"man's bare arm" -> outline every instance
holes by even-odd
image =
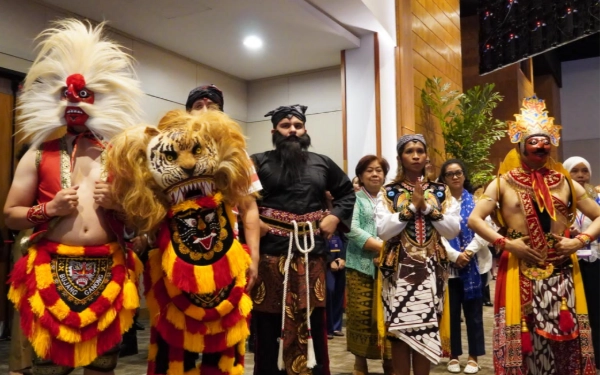
[[[248,196],[239,206],[241,218],[243,224],[246,243],[250,249],[251,255],[252,263],[248,272],[248,279],[247,291],[251,290],[258,274],[259,253],[260,235],[260,221],[258,208],[255,200],[252,196]]]
[[[492,243],[503,236],[500,235],[486,223],[485,219],[493,213],[496,207],[498,192],[498,183],[496,179],[490,184],[481,198],[477,203],[468,220],[468,226],[481,237],[490,243]]]
[[[578,183],[574,182],[575,190],[575,194],[578,200],[577,204],[577,208],[586,216],[592,220],[592,222],[589,227],[585,231],[585,233],[593,238],[597,238],[600,234],[600,207],[594,200],[590,198],[586,199],[581,199],[586,196],[586,192],[584,188]]]
[[[8,194],[4,208],[5,222],[10,229],[17,230],[21,230],[31,228],[36,225],[27,219],[27,213],[35,201],[38,185],[38,176],[35,163],[36,151],[29,149],[18,164],[12,184]]]

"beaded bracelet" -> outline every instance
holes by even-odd
[[[45,223],[52,218],[47,214],[46,207],[46,203],[41,204],[37,205],[30,208],[27,213],[27,220],[32,223],[36,225]]]
[[[507,239],[506,237],[500,237],[493,242],[493,245],[497,253],[501,252],[505,248]]]
[[[578,240],[585,246],[588,246],[593,240],[593,239],[590,235],[583,233],[581,233],[575,237]]]

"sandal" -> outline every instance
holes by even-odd
[[[478,364],[478,363],[472,360],[467,361],[467,365],[464,369],[464,373],[467,374],[476,374],[481,368]]]
[[[453,373],[460,373],[461,371],[460,364],[458,360],[459,359],[451,359],[448,363],[447,368],[448,372]]]

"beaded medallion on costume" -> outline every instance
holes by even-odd
[[[204,366],[186,368],[197,353],[203,353],[203,362],[216,361],[220,369],[224,369],[226,374],[242,374],[243,368],[246,338],[249,334],[248,321],[252,303],[245,291],[245,275],[249,262],[249,254],[235,238],[232,224],[235,219],[231,207],[224,202],[222,194],[216,191],[211,175],[186,180],[166,190],[166,194],[172,199],[172,205],[158,235],[158,249],[151,251],[145,277],[147,299],[152,321],[149,374],[168,374],[198,373]],[[168,357],[168,363],[160,360],[162,356]],[[157,356],[159,350],[164,353]]]
[[[417,260],[424,261],[432,255],[437,249],[437,233],[434,229],[431,220],[441,219],[442,205],[446,198],[445,185],[428,182],[423,185],[425,202],[433,207],[433,211],[429,218],[419,213],[414,215],[408,207],[411,202],[414,186],[406,182],[402,182],[395,185],[385,187],[385,194],[388,205],[400,214],[400,219],[408,222],[406,229],[400,233],[399,238],[408,256]]]

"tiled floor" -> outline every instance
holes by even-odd
[[[346,342],[345,337],[337,337],[329,341],[329,352],[331,365],[330,367],[332,375],[351,375],[353,367],[353,357],[350,353],[346,351]],[[147,345],[149,337],[149,330],[138,332],[138,340],[140,347],[140,354],[120,359],[116,372],[119,375],[141,375],[146,374],[146,367]],[[479,359],[479,363],[482,369],[478,374],[485,375],[489,375],[493,374],[491,355],[493,320],[493,307],[484,307],[484,317],[486,352],[487,354]],[[0,374],[7,374],[8,370],[7,359],[9,355],[9,342],[3,340],[0,344]],[[449,374],[446,370],[447,359],[443,359],[441,363],[432,367],[431,374]],[[254,354],[248,353],[246,356],[246,368],[245,375],[253,374]],[[380,361],[369,361],[370,374],[383,374]],[[463,326],[463,351],[467,353],[466,333],[464,323]],[[466,363],[467,357],[463,355],[461,363],[463,367]],[[72,373],[74,375],[82,375],[84,371],[77,370]],[[493,293],[494,282],[492,280],[491,287]],[[148,321],[143,323],[148,326]]]

